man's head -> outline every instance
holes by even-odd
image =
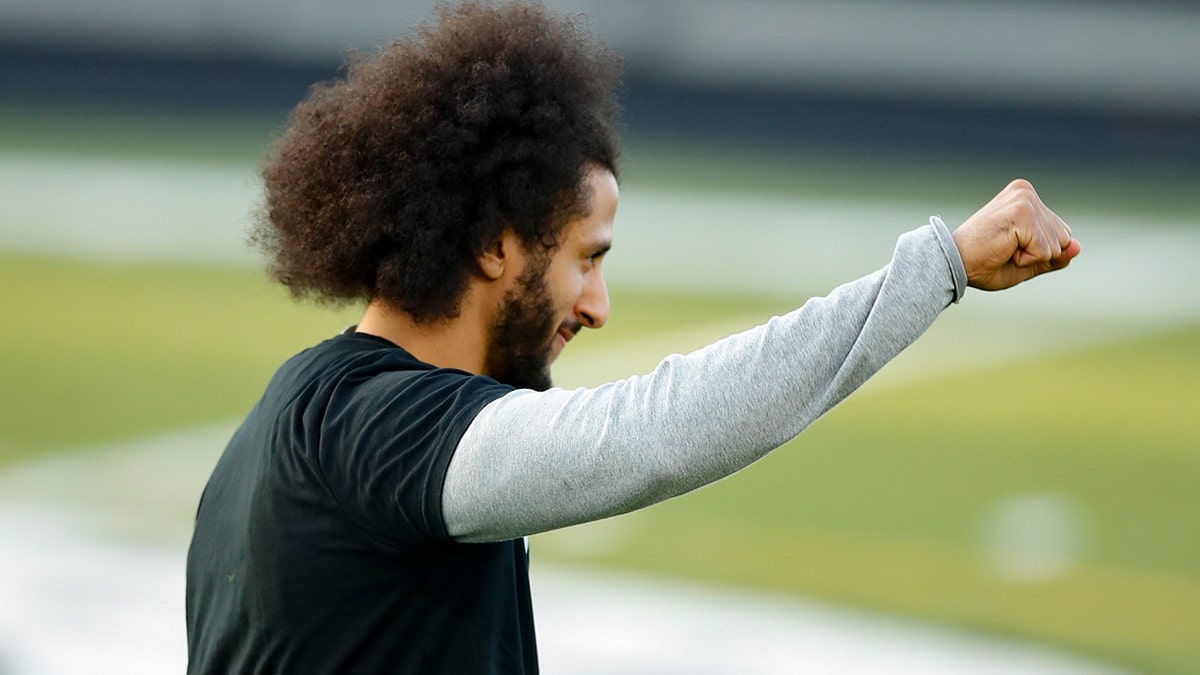
[[[615,177],[606,169],[592,165],[583,181],[588,198],[586,211],[570,220],[562,230],[554,247],[550,249],[537,245],[527,248],[508,232],[481,258],[480,267],[486,276],[501,277],[507,263],[515,266],[515,278],[506,289],[491,320],[484,372],[498,380],[517,387],[545,390],[551,386],[550,365],[582,327],[600,328],[608,321],[609,300],[601,269],[604,257],[612,245],[612,231],[619,195]]]
[[[272,256],[272,273],[296,295],[335,301],[384,298],[421,323],[454,317],[482,253],[507,231],[532,251],[542,246],[548,259],[563,245],[566,226],[587,216],[590,189],[586,176],[597,166],[611,177],[616,174],[619,59],[573,20],[549,16],[540,6],[509,4],[494,6],[470,3],[440,10],[438,21],[377,56],[353,64],[344,79],[317,87],[292,113],[289,127],[263,169],[268,198],[254,237]]]

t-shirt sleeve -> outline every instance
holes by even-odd
[[[385,547],[400,550],[417,543],[448,539],[442,514],[441,495],[447,467],[462,435],[481,408],[512,389],[492,380],[452,370],[437,370],[347,374],[335,386],[321,422],[316,459],[327,488],[350,522]]]

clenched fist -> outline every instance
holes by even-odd
[[[1025,180],[1014,181],[954,231],[952,235],[962,257],[970,286],[986,290],[999,290],[1009,288],[1040,274],[1064,268],[1081,250],[1080,242],[1072,238],[1070,227],[1044,204],[1031,184]]]

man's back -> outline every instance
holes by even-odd
[[[200,505],[188,561],[187,610],[190,672],[537,672],[526,553],[521,540],[472,545],[449,542],[440,515],[441,484],[450,455],[477,409],[509,389],[490,380],[423,364],[386,340],[354,333],[334,338],[289,360],[279,371],[218,462]]]

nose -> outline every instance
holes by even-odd
[[[580,298],[575,307],[575,315],[581,324],[590,328],[601,328],[606,324],[609,316],[610,304],[606,285],[602,275],[596,270],[586,277]]]

